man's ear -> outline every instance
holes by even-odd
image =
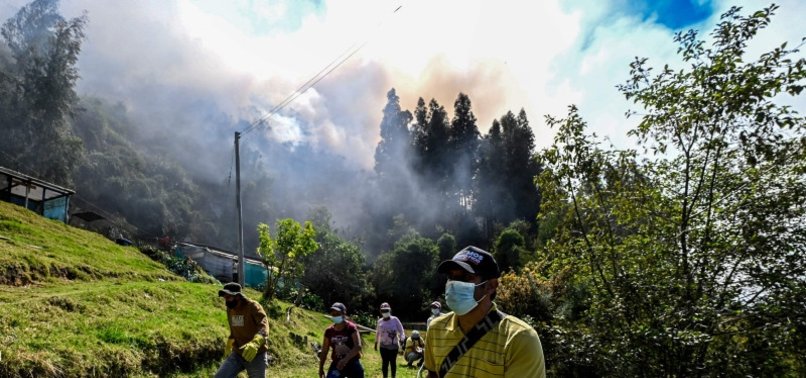
[[[486,281],[481,287],[483,289],[483,293],[488,295],[492,293],[497,289],[498,285],[498,279],[496,278],[491,278]]]

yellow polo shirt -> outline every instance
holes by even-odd
[[[498,377],[517,378],[546,377],[545,364],[541,343],[535,330],[525,322],[511,315],[506,315],[495,328],[486,333],[477,343],[458,360],[444,378],[473,377]],[[440,364],[458,342],[463,339],[464,335],[459,326],[457,317],[453,311],[432,320],[427,333],[424,363],[426,369],[438,373]],[[497,307],[494,303],[490,311],[496,311]]]

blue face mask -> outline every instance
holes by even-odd
[[[343,316],[331,316],[331,318],[334,324],[339,324],[343,322]]]
[[[445,298],[448,305],[457,315],[461,316],[466,314],[476,307],[483,297],[477,301],[474,296],[476,286],[483,285],[486,281],[479,284],[458,281],[448,280],[446,284]]]

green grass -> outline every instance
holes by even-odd
[[[19,377],[131,376],[136,377],[211,377],[222,360],[225,339],[228,333],[224,302],[217,297],[218,285],[188,282],[133,248],[119,246],[99,235],[45,219],[18,206],[0,202],[0,377]],[[267,377],[317,377],[318,361],[310,346],[312,342],[320,343],[330,320],[321,313],[294,308],[287,322],[285,314],[290,305],[281,301],[270,319],[270,352],[275,358]],[[380,377],[380,356],[372,348],[372,335],[365,337],[365,348],[362,360],[368,377]],[[414,377],[416,370],[405,368],[403,358],[398,357],[398,378]],[[247,289],[248,297],[259,298],[261,293]]]
[[[98,234],[72,227],[59,222],[46,219],[21,207],[0,201],[0,285],[20,286],[35,283],[55,282],[62,279],[83,281],[110,278],[130,279],[151,281],[160,280],[177,280],[182,279],[167,271],[163,266],[140,253],[136,248],[119,246]]]

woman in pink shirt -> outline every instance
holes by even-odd
[[[378,319],[376,331],[375,343],[374,348],[377,351],[380,343],[380,352],[382,360],[382,373],[384,378],[388,377],[389,364],[391,367],[391,377],[395,378],[396,374],[396,359],[398,352],[399,345],[405,334],[402,324],[397,317],[391,315],[391,308],[389,304],[385,302],[380,305],[380,310],[382,317]]]

